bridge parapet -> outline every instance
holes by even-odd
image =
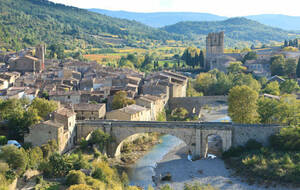
[[[223,146],[223,151],[227,150],[232,146],[244,145],[249,139],[254,139],[266,145],[268,144],[268,137],[280,131],[282,127],[278,125],[269,125],[247,124],[238,124],[219,122],[167,122],[145,121],[126,121],[104,120],[98,120],[96,121],[81,121],[77,123],[77,135],[78,139],[84,138],[93,131],[100,128],[105,132],[115,137],[116,141],[116,145],[113,149],[111,155],[113,155],[118,146],[123,140],[132,135],[140,133],[156,132],[164,134],[169,134],[177,137],[185,142],[188,149],[192,151],[195,156],[205,157],[207,150],[207,137],[210,135],[218,135],[222,138]]]

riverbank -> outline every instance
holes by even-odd
[[[286,190],[297,189],[295,188],[288,188],[280,186],[268,186],[249,185],[242,179],[232,175],[230,170],[225,167],[224,161],[220,159],[208,160],[200,160],[193,162],[187,160],[186,156],[183,151],[185,144],[181,144],[166,155],[164,157],[161,161],[159,161],[155,170],[156,178],[165,173],[169,172],[172,177],[172,181],[159,183],[157,188],[166,184],[168,184],[175,190],[183,190],[185,183],[189,184],[198,183],[205,185],[205,184],[209,184],[221,190],[267,190]]]
[[[119,165],[126,166],[134,163],[146,154],[156,145],[160,143],[161,143],[160,136],[161,138],[161,135],[157,133],[152,133],[148,134],[145,134],[139,137],[133,141],[131,142],[125,142],[121,150],[121,156],[119,160]]]

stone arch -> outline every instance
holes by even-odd
[[[171,135],[176,137],[185,143],[187,151],[190,150],[193,152],[195,151],[195,136],[193,132],[189,133],[167,128],[158,128],[154,127],[152,128],[144,128],[144,130],[140,130],[140,128],[137,128],[131,131],[132,130],[127,130],[127,131],[123,133],[118,130],[116,130],[120,132],[112,132],[113,137],[116,139],[115,145],[114,147],[111,151],[110,155],[114,157],[118,157],[120,154],[121,149],[123,144],[126,140],[135,140],[138,136],[140,134],[150,133],[154,132],[162,134]]]
[[[231,130],[203,130],[202,132],[202,136],[201,141],[202,139],[201,146],[201,157],[207,158],[208,148],[208,137],[214,135],[220,137],[222,145],[221,148],[221,152],[223,152],[227,150],[231,147],[232,143],[232,135]]]

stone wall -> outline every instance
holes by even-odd
[[[169,109],[172,110],[176,108],[182,107],[186,109],[189,113],[191,115],[199,115],[200,113],[201,107],[219,102],[227,102],[227,96],[203,96],[201,97],[186,97],[170,98],[169,101]]]
[[[233,124],[232,127],[233,139],[232,139],[234,147],[235,146],[244,145],[248,140],[253,139],[263,144],[264,145],[268,145],[268,141],[270,136],[279,132],[282,127],[278,125],[249,125]]]
[[[270,136],[278,132],[283,127],[276,125],[241,125],[229,123],[215,122],[165,122],[143,121],[118,121],[101,120],[97,121],[82,121],[77,123],[77,134],[78,139],[85,138],[93,131],[99,128],[105,132],[113,136],[116,142],[111,145],[108,151],[108,155],[115,156],[117,148],[124,140],[133,135],[137,134],[155,132],[163,134],[169,134],[177,137],[186,143],[186,150],[191,150],[194,156],[206,157],[207,152],[208,136],[211,135],[217,135],[221,137],[222,141],[222,151],[225,151],[234,146],[244,145],[249,139],[254,139],[266,145]]]

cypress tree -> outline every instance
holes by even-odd
[[[300,78],[300,59],[299,57],[296,71],[296,74],[297,78]]]
[[[204,64],[205,62],[204,58],[204,54],[202,50],[201,49],[199,57],[200,65],[203,69],[204,68]]]

